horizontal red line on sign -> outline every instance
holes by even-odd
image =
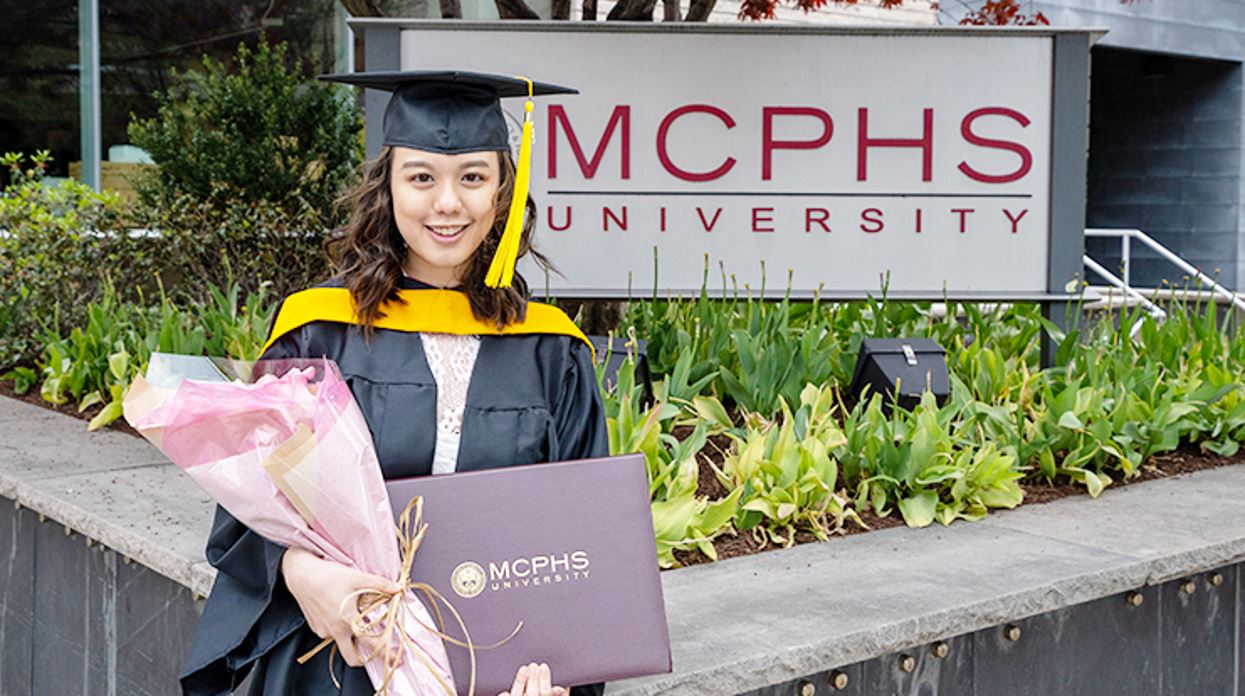
[[[586,196],[693,196],[718,197],[747,196],[784,197],[828,197],[851,198],[979,198],[1024,199],[1033,198],[1033,194],[946,193],[874,192],[870,193],[848,192],[817,192],[717,191],[648,191],[626,190],[549,190],[547,195]]]

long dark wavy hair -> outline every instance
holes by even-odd
[[[384,146],[373,161],[367,162],[363,181],[342,199],[351,211],[347,225],[326,238],[325,249],[337,277],[344,281],[351,294],[359,320],[369,336],[377,319],[386,316],[381,306],[388,301],[401,302],[398,291],[408,250],[395,221],[391,187],[392,148]],[[514,189],[515,167],[510,152],[499,152],[500,178],[495,204],[495,220],[489,231],[469,261],[459,285],[468,297],[473,315],[479,320],[493,322],[499,327],[525,320],[528,291],[526,280],[517,271],[509,288],[489,288],[483,281],[503,233]],[[519,247],[519,258],[530,253],[543,269],[552,270],[549,259],[531,247],[537,212],[535,204],[529,195],[526,205],[527,214]]]

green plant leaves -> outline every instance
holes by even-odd
[[[934,521],[939,499],[938,495],[935,491],[922,490],[909,495],[898,502],[897,506],[906,524],[911,527],[926,527]]]

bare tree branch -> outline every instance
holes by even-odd
[[[551,18],[554,20],[570,20],[571,0],[552,0]]]
[[[582,15],[581,19],[584,21],[596,21],[597,17],[597,0],[583,0],[582,9]]]
[[[342,6],[352,17],[375,17],[382,16],[381,10],[373,0],[340,0]]]
[[[611,9],[606,20],[617,21],[652,21],[657,0],[621,0]]]
[[[539,15],[527,5],[524,0],[494,0],[500,19],[527,19],[536,20],[540,19]]]
[[[441,18],[446,19],[462,19],[462,10],[460,0],[439,0]]]
[[[716,0],[690,0],[689,10],[683,21],[690,22],[706,22],[708,19],[716,3]]]
[[[681,21],[681,13],[680,0],[663,0],[663,6],[664,12],[663,21],[667,21],[676,22]]]

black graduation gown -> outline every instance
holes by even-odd
[[[205,556],[219,573],[198,625],[195,641],[180,683],[188,696],[228,694],[251,672],[250,696],[371,696],[373,689],[364,669],[347,667],[338,656],[334,663],[343,686],[339,693],[328,674],[327,648],[303,666],[295,660],[318,643],[278,572],[284,548],[260,537],[218,507]],[[563,335],[483,336],[467,394],[456,470],[462,471],[603,456],[609,454],[605,420],[589,349],[581,340]],[[430,474],[435,442],[436,386],[417,333],[377,329],[368,347],[359,327],[317,320],[281,337],[263,354],[267,358],[327,356],[337,362],[370,427],[385,478],[398,478]],[[574,688],[575,696],[603,693],[603,684]],[[428,288],[415,281],[405,281],[403,288]]]

